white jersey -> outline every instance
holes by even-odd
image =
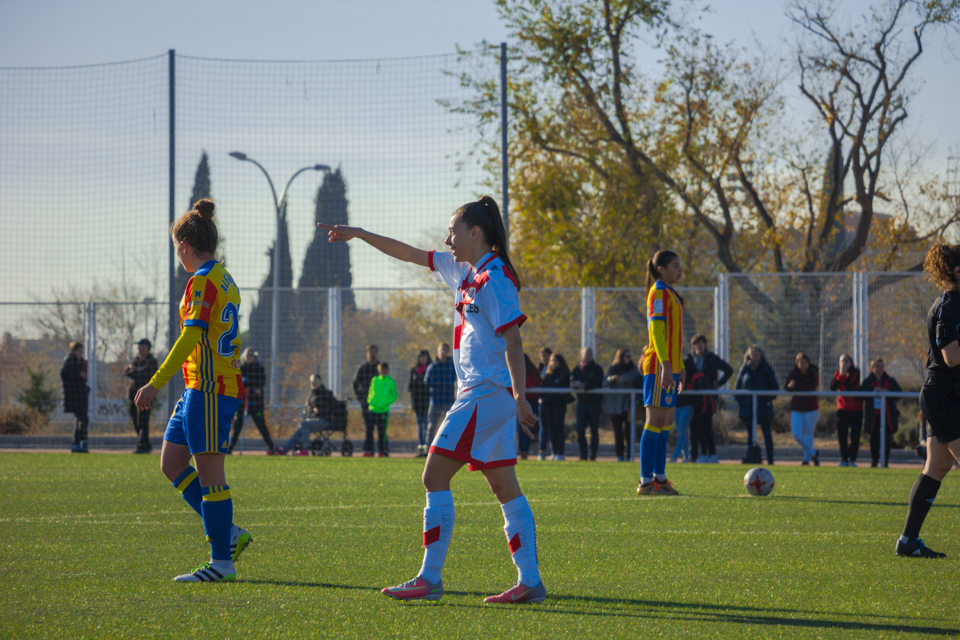
[[[454,362],[461,392],[484,382],[489,382],[500,387],[511,387],[511,381],[506,362],[505,344],[501,333],[512,325],[520,326],[527,318],[520,310],[517,282],[514,275],[494,251],[480,258],[476,271],[468,262],[456,263],[451,253],[429,251],[428,260],[432,273],[438,281],[446,284],[455,294],[454,341]]]

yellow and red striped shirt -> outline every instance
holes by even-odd
[[[663,321],[664,335],[667,352],[667,357],[674,373],[678,373],[682,367],[683,323],[683,309],[678,296],[674,290],[664,282],[657,280],[647,295],[648,345],[643,355],[642,368],[642,374],[654,374],[659,372],[660,359],[658,358],[654,344],[654,323]]]
[[[239,311],[241,299],[238,289],[232,277],[219,262],[211,260],[198,269],[188,282],[180,307],[181,332],[184,327],[193,326],[201,328],[203,333],[199,343],[184,363],[183,370],[186,388],[237,398],[243,397],[243,384],[239,366],[240,339],[239,332]]]

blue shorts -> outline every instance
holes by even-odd
[[[191,454],[210,453],[226,453],[232,417],[236,414],[240,404],[240,399],[191,389],[186,389],[178,401],[168,423],[164,436],[165,440],[177,445],[188,446]]]
[[[661,386],[661,375],[659,371],[655,374],[644,374],[643,379],[644,401],[644,407],[648,406],[664,408],[676,408],[677,393],[679,381],[679,374],[673,374],[674,382],[673,387],[668,392],[664,392]]]

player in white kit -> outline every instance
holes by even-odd
[[[466,463],[471,470],[481,470],[503,510],[508,545],[519,575],[516,585],[501,594],[484,598],[486,603],[540,603],[547,597],[539,572],[535,525],[530,507],[519,486],[515,473],[516,457],[514,432],[517,419],[528,435],[537,420],[525,398],[525,363],[519,327],[527,318],[520,312],[518,292],[520,285],[509,258],[504,227],[496,202],[487,195],[477,201],[462,206],[453,214],[445,242],[451,253],[424,251],[359,228],[318,224],[329,231],[329,241],[348,241],[357,237],[389,256],[430,268],[437,280],[448,285],[455,294],[454,362],[458,377],[459,393],[430,447],[422,478],[427,492],[423,534],[424,560],[419,574],[407,583],[381,590],[385,595],[402,600],[439,600],[444,593],[441,574],[456,518],[450,485],[453,477]]]

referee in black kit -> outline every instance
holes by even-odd
[[[960,461],[960,245],[951,246],[938,241],[928,252],[924,262],[924,271],[929,279],[944,290],[930,309],[926,318],[929,346],[926,365],[927,375],[920,393],[920,408],[927,419],[930,436],[927,440],[926,462],[910,493],[907,516],[903,532],[896,544],[896,553],[901,556],[924,558],[943,558],[947,555],[927,548],[919,537],[920,530],[944,478],[956,460]]]

